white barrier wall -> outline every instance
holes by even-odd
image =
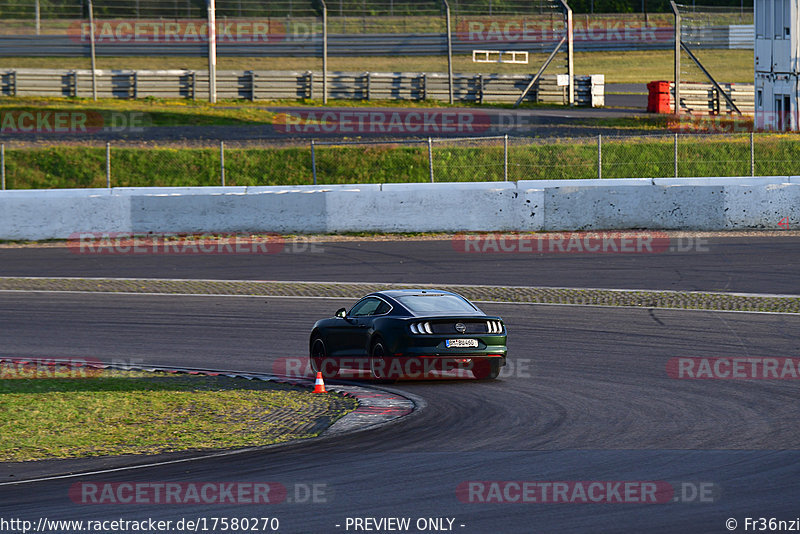
[[[774,229],[784,217],[792,229],[800,226],[800,177],[711,178],[527,181],[514,182],[390,184],[271,187],[143,188],[0,191],[0,240],[67,238],[80,232],[150,233],[257,232],[290,233],[480,231],[560,231],[642,229],[685,230]]]

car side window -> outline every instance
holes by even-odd
[[[385,301],[381,301],[380,304],[374,312],[373,315],[382,315],[387,313],[391,310],[391,306],[387,303]]]
[[[356,304],[350,311],[349,315],[353,317],[361,317],[373,315],[383,301],[376,298],[367,298]]]

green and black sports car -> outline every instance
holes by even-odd
[[[312,330],[309,343],[311,366],[314,372],[321,371],[325,377],[334,377],[346,370],[359,376],[392,380],[400,378],[436,378],[455,375],[462,376],[467,372],[479,379],[495,379],[506,362],[506,330],[501,317],[488,316],[473,304],[458,294],[444,290],[390,290],[371,293],[362,298],[348,311],[344,308],[339,309],[334,317],[317,321]]]

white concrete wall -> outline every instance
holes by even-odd
[[[740,178],[707,178],[528,181],[512,182],[393,184],[251,187],[167,188],[138,188],[0,191],[0,239],[32,239],[65,238],[80,232],[161,233],[242,232],[323,233],[366,231],[403,232],[444,231],[552,231],[620,229],[679,229],[716,230],[762,228],[779,229],[778,222],[788,217],[789,227],[800,228],[800,177],[744,177]]]

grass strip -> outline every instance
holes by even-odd
[[[427,144],[318,147],[316,151],[317,178],[319,184],[388,183],[426,182],[430,180]],[[118,187],[183,186],[219,186],[219,149],[179,148],[111,148],[112,185]],[[5,150],[7,189],[92,188],[106,187],[105,149],[98,147],[51,146]],[[597,177],[597,138],[553,140],[527,138],[510,140],[508,152],[509,180],[586,179]],[[313,184],[310,149],[296,148],[251,148],[229,149],[225,151],[225,173],[227,186]],[[679,177],[750,176],[750,134],[680,137],[678,147]],[[603,137],[603,178],[674,177],[674,137],[669,136]],[[437,142],[433,150],[433,166],[437,181],[503,181],[503,149],[501,140],[471,146],[455,141]],[[760,134],[754,137],[755,176],[800,175],[800,143],[794,136],[785,134]]]
[[[131,454],[154,454],[180,451],[218,449],[260,446],[316,436],[336,420],[356,407],[356,400],[332,394],[322,395],[276,383],[219,376],[177,375],[162,373],[130,373],[108,370],[78,378],[65,371],[64,376],[41,378],[20,378],[19,368],[7,362],[0,362],[0,461],[22,461],[61,458]]]
[[[185,280],[47,278],[21,278],[0,277],[0,290],[76,291],[80,292],[236,295],[348,298],[357,299],[370,292],[389,289],[420,288],[434,287],[456,292],[471,300],[482,301],[603,306],[733,311],[800,313],[800,297],[706,292],[670,291],[637,291],[609,289],[591,289],[478,285],[346,283],[324,282]]]

